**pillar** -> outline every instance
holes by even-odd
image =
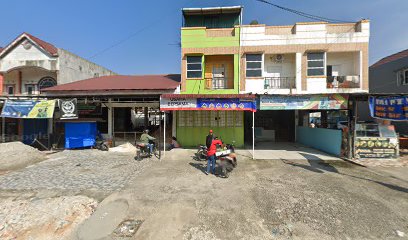
[[[4,76],[1,72],[0,74],[0,95],[2,95],[4,91]]]
[[[6,118],[2,117],[2,137],[1,135],[3,144],[5,141],[5,128],[6,130],[5,125],[5,119]]]
[[[112,113],[112,106],[110,105],[111,101],[111,99],[107,100],[109,101],[108,108],[108,135],[111,139],[113,135],[113,130],[112,126],[113,128]]]
[[[296,72],[296,78],[295,83],[296,81],[296,93],[300,93],[302,89],[301,85],[302,83],[302,53],[296,53],[296,66],[295,64]]]
[[[22,76],[22,72],[20,71],[18,71],[18,85],[16,91],[17,94],[21,94],[23,91]]]
[[[144,107],[144,125],[146,130],[149,126],[149,119],[148,112],[149,114],[148,110],[148,107]]]

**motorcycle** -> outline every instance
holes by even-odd
[[[95,140],[95,144],[94,144],[93,148],[96,149],[103,151],[107,151],[109,150],[108,143],[101,137],[97,136]]]
[[[220,162],[219,163],[220,168],[221,166],[222,173],[225,178],[228,178],[230,174],[235,167],[237,167],[237,159],[236,157],[234,144],[227,144],[223,150],[216,153],[216,155],[218,158]]]
[[[158,159],[157,149],[157,145],[155,141],[149,140],[149,144],[152,144],[153,146],[152,151],[150,154],[150,150],[148,145],[144,143],[137,143],[135,144],[137,149],[136,148],[136,153],[135,160],[141,161],[142,160],[145,158],[151,158],[153,155],[157,157]]]
[[[195,155],[195,159],[198,161],[206,160],[207,158],[207,150],[208,152],[207,146],[203,145],[200,144],[198,147],[197,151]]]

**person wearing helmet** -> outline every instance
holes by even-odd
[[[140,141],[147,146],[148,146],[149,150],[149,154],[152,154],[153,150],[153,144],[152,144],[148,141],[152,141],[156,139],[155,138],[149,135],[149,131],[147,128],[143,133],[140,138]]]
[[[222,145],[222,141],[220,140],[216,137],[215,136],[211,142],[209,149],[208,147],[207,156],[207,161],[208,159],[207,166],[207,171],[205,172],[207,175],[211,172],[209,171],[212,170],[212,172],[215,176],[216,155],[217,145]]]

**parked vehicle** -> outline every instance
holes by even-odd
[[[93,148],[96,149],[103,151],[107,151],[109,150],[108,143],[105,141],[104,140],[101,136],[97,136],[95,140],[95,146],[94,144]]]
[[[195,159],[198,161],[203,161],[207,159],[207,153],[208,149],[207,146],[200,144],[198,147],[197,151],[195,155]]]
[[[156,141],[153,141],[149,140],[149,143],[154,145],[153,146],[152,153],[150,153],[150,150],[147,144],[143,143],[137,143],[135,144],[137,149],[136,152],[135,160],[141,161],[142,160],[145,158],[151,158],[153,155],[159,158]]]
[[[236,157],[234,144],[226,144],[225,148],[221,151],[217,151],[216,156],[218,157],[219,161],[219,167],[220,165],[222,171],[223,177],[228,178],[233,169],[237,166],[237,159]]]

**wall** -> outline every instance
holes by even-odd
[[[20,43],[0,60],[0,72],[6,72],[14,68],[20,67],[31,66],[41,67],[42,68],[53,71],[58,70],[57,58],[49,55],[48,53],[44,52],[34,44],[31,44],[31,47],[29,49],[25,49],[21,43]]]
[[[359,70],[359,68],[360,64],[357,56],[359,56],[359,52],[335,52],[333,53],[327,53],[327,64],[325,65],[339,65],[341,69],[340,70],[340,75],[338,76],[356,76],[360,75]]]
[[[244,113],[239,111],[234,111],[235,117],[233,120],[233,124],[236,125],[237,118],[241,119],[242,122],[240,126],[228,127],[228,125],[224,125],[216,124],[216,126],[204,126],[196,124],[197,112],[202,112],[200,117],[205,125],[209,125],[210,120],[207,116],[207,119],[204,114],[209,114],[213,112],[212,114],[218,113],[218,111],[183,111],[193,117],[194,122],[189,126],[179,126],[179,118],[180,110],[174,115],[178,117],[173,118],[173,121],[177,121],[176,124],[176,131],[177,139],[183,147],[190,147],[194,148],[201,144],[205,144],[205,140],[208,133],[211,128],[214,132],[214,135],[220,137],[224,143],[232,143],[234,140],[236,147],[244,147],[244,128],[243,117]],[[224,113],[227,111],[220,111],[220,113]]]
[[[13,70],[9,72],[4,74],[4,85],[10,84],[14,84],[18,89],[18,77],[19,72],[21,72],[22,80],[22,88],[19,89],[21,89],[23,94],[25,94],[26,93],[25,84],[38,84],[39,80],[40,80],[44,77],[51,77],[55,79],[57,79],[57,73],[43,69],[34,67],[28,67],[26,68],[21,68],[17,70]],[[38,94],[39,92],[37,91],[33,94]],[[38,91],[38,87],[37,85],[37,89]],[[3,90],[6,91],[6,89]],[[18,90],[15,91],[18,92]]]
[[[239,55],[235,54],[233,60],[234,58],[233,66],[234,70],[233,71],[233,79],[234,83],[232,89],[220,89],[214,90],[210,89],[206,89],[205,80],[204,78],[196,79],[187,79],[185,78],[186,74],[186,57],[184,57],[183,62],[184,62],[182,72],[183,72],[182,76],[184,76],[184,79],[182,83],[182,89],[181,93],[184,94],[238,94],[239,92]],[[201,68],[206,69],[205,56],[204,58],[203,67]],[[205,74],[203,71],[203,78]]]
[[[328,129],[322,128],[313,128],[297,126],[296,131],[296,138],[298,142],[306,146],[308,146],[336,156],[340,156],[341,154],[342,133],[341,130]]]
[[[115,75],[115,73],[103,67],[82,58],[78,56],[63,49],[58,49],[59,60],[60,70],[58,73],[58,84],[63,84],[85,79],[96,77],[103,76]]]

